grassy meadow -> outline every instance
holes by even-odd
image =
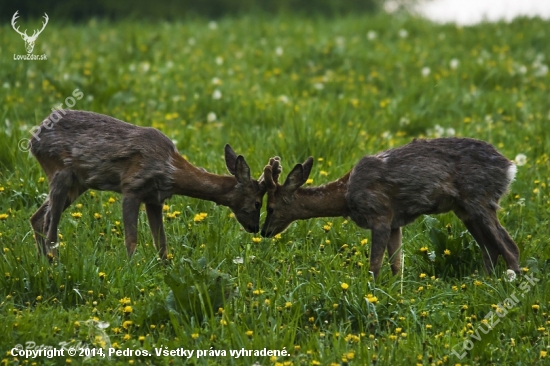
[[[35,44],[34,54],[47,54],[47,61],[15,61],[13,55],[26,54],[23,41],[7,23],[0,27],[0,331],[0,360],[2,364],[286,365],[543,365],[549,362],[550,189],[549,22],[534,18],[468,27],[436,25],[414,17],[378,15],[326,19],[247,17],[212,22],[195,20],[178,23],[96,22],[66,26],[52,19]],[[417,137],[462,136],[492,142],[505,156],[518,162],[518,173],[509,194],[502,199],[499,219],[520,247],[524,275],[513,282],[507,282],[502,259],[494,275],[485,274],[480,249],[454,214],[422,217],[402,230],[405,258],[403,275],[392,277],[387,259],[376,284],[369,274],[370,233],[341,217],[300,221],[272,240],[244,232],[227,208],[183,196],[167,200],[164,214],[170,261],[165,265],[158,260],[144,211],[140,212],[138,252],[128,261],[123,236],[121,197],[113,192],[88,191],[63,213],[59,233],[59,259],[50,264],[38,256],[29,220],[48,194],[47,180],[34,157],[18,148],[22,139],[77,88],[83,95],[72,109],[90,110],[163,131],[192,163],[219,174],[228,174],[222,157],[225,142],[246,159],[257,178],[271,155],[282,156],[283,179],[295,164],[313,155],[315,162],[308,185],[320,185],[346,174],[362,156],[402,145]],[[34,360],[12,355],[10,349],[27,342],[48,346],[83,347],[134,351],[133,355],[40,357]],[[230,356],[230,350],[265,350],[284,350],[286,355]],[[155,355],[155,349],[196,351],[193,357]],[[135,355],[136,350],[147,350],[151,356]]]

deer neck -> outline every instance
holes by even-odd
[[[296,213],[298,219],[306,219],[318,217],[345,217],[349,216],[349,210],[345,196],[347,191],[347,187],[349,179],[349,173],[336,181],[321,186],[308,188],[301,188],[296,191],[296,196],[295,201],[299,207]]]
[[[194,166],[182,157],[178,155],[174,160],[173,187],[173,194],[182,195],[204,200],[208,200],[220,205],[229,206],[232,204],[235,187],[238,183],[235,177],[220,175],[209,173],[202,169]]]

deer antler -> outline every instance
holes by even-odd
[[[18,25],[16,29],[16,20],[19,16],[18,15],[18,11],[16,11],[16,12],[13,16],[11,22],[11,24],[13,28],[16,32],[22,36],[27,37],[29,36],[26,33],[26,29],[24,33],[23,34],[20,30],[19,32],[19,27]]]
[[[268,190],[275,189],[277,184],[278,179],[282,171],[282,167],[280,163],[280,157],[277,156],[269,159],[269,164],[264,167],[264,171],[258,180],[260,186]]]
[[[34,31],[32,36],[30,37],[33,38],[38,37],[38,36],[45,28],[48,22],[49,18],[45,12],[45,15],[43,16],[45,20],[45,22],[43,22],[43,26],[41,30],[37,31],[37,30]]]

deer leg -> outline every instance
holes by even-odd
[[[370,271],[372,272],[375,279],[379,276],[379,274],[382,264],[384,252],[386,250],[390,236],[391,231],[390,228],[384,227],[372,228],[372,240],[370,262]]]
[[[35,240],[37,245],[39,255],[47,255],[46,237],[45,224],[45,219],[49,209],[49,199],[46,200],[41,206],[33,215],[30,220],[34,233]]]
[[[136,248],[138,235],[137,234],[137,228],[139,211],[141,200],[134,196],[125,195],[122,202],[123,216],[124,227],[125,235],[125,244],[129,258],[134,254]]]
[[[480,247],[482,254],[486,270],[488,274],[493,272],[498,260],[499,253],[498,249],[494,243],[486,237],[479,223],[473,220],[463,220],[466,227],[471,234],[474,238]]]
[[[69,170],[63,170],[56,173],[50,182],[49,205],[49,209],[46,214],[44,224],[47,231],[46,243],[45,247],[47,254],[52,254],[53,256],[57,256],[57,249],[50,246],[56,243],[58,238],[57,231],[62,212],[65,210],[69,192],[73,182],[72,172]]]
[[[150,228],[153,238],[154,243],[157,250],[161,259],[166,259],[166,239],[165,232],[163,227],[162,214],[162,204],[148,204],[148,202],[145,206]]]
[[[400,226],[399,228],[393,229],[391,231],[387,247],[388,257],[389,258],[393,275],[398,274],[402,264],[401,262],[401,258],[402,234]]]
[[[517,273],[520,273],[519,260],[520,253],[517,245],[510,236],[507,231],[503,228],[498,219],[497,213],[493,210],[489,215],[491,225],[490,226],[490,232],[494,234],[498,241],[500,253],[504,258],[506,262],[508,269],[510,269]]]

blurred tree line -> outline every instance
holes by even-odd
[[[290,14],[316,16],[334,16],[352,13],[365,13],[374,12],[380,8],[383,0],[152,0],[100,0],[92,1],[70,0],[61,1],[55,0],[1,0],[4,4],[0,6],[0,16],[3,20],[10,19],[17,9],[22,18],[39,18],[45,13],[54,18],[77,22],[94,17],[112,20],[127,19],[176,20],[191,17],[218,18],[224,16],[235,16],[243,14]]]

